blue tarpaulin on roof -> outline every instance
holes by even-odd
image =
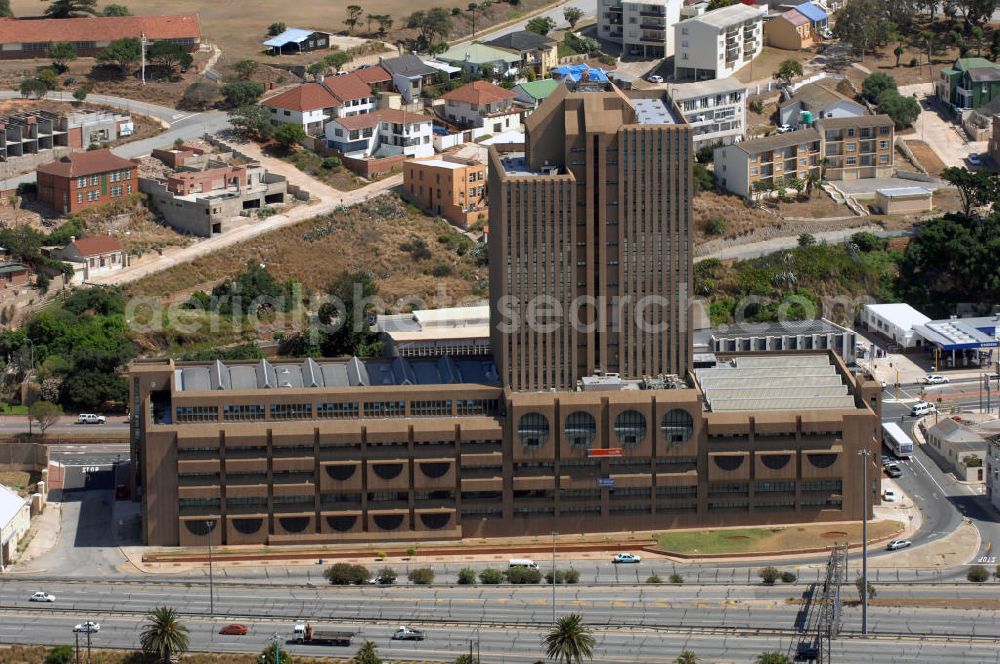
[[[552,73],[558,78],[563,79],[568,79],[574,82],[578,82],[583,76],[586,71],[591,81],[608,82],[609,80],[606,71],[596,68],[592,68],[584,64],[575,64],[558,66],[552,69]]]

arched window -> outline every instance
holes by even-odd
[[[807,455],[810,462],[815,468],[827,468],[833,465],[837,460],[839,454],[833,453],[821,453],[817,454],[809,454]]]
[[[682,444],[687,442],[690,438],[693,432],[693,418],[686,410],[680,409],[672,409],[663,416],[661,424],[661,428],[665,441],[669,444]]]
[[[616,418],[614,427],[617,438],[620,444],[624,446],[636,445],[642,441],[646,434],[647,424],[645,416],[637,410],[628,410],[619,414]]]
[[[564,431],[567,440],[572,446],[585,447],[595,440],[597,431],[595,418],[591,414],[581,411],[577,411],[570,414],[566,419]]]
[[[721,469],[727,471],[733,471],[739,468],[742,464],[744,460],[744,456],[715,456],[714,460],[717,466]]]
[[[540,447],[546,442],[549,434],[549,426],[548,419],[541,413],[533,412],[522,415],[519,422],[518,433],[521,443],[526,447]]]

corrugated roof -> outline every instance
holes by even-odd
[[[15,492],[4,485],[0,485],[0,529],[6,527],[24,507],[28,500],[22,497]]]
[[[827,354],[795,354],[791,355],[763,355],[734,357],[728,363],[712,368],[695,369],[695,373],[709,409],[714,412],[731,411],[843,409],[855,409],[854,398]]]
[[[521,52],[535,50],[547,50],[557,43],[554,39],[528,30],[520,30],[505,34],[495,39],[485,42],[486,44],[494,47],[510,49]]]
[[[827,20],[829,16],[826,11],[811,2],[807,2],[796,6],[794,10],[800,12],[812,22],[819,22]]]
[[[829,105],[841,101],[848,101],[854,103],[860,107],[859,103],[842,94],[826,84],[826,79],[800,86],[791,98],[779,105],[782,109],[794,104],[800,103],[808,105],[811,110],[818,111]]]
[[[144,33],[149,40],[183,39],[187,38],[200,39],[201,33],[198,14],[182,14],[163,16],[94,17],[50,19],[40,18],[22,19],[8,18],[0,19],[0,44],[90,41],[108,41],[124,38],[137,38]]]
[[[728,326],[724,329],[714,328],[710,330],[711,336],[718,339],[797,335],[806,334],[804,335],[849,332],[844,328],[824,319],[816,319],[812,320],[796,320],[768,323],[741,323]]]
[[[322,31],[306,29],[290,28],[279,34],[263,42],[263,45],[275,47],[281,47],[290,43],[302,43],[315,33],[319,32],[328,36],[331,34]]]
[[[524,91],[529,96],[537,100],[545,99],[562,83],[553,79],[541,79],[536,81],[526,82],[518,85],[517,87]]]
[[[435,75],[439,71],[428,65],[421,59],[412,53],[398,57],[385,59],[379,63],[392,74],[398,75],[410,78]]]
[[[820,119],[816,121],[817,126],[821,129],[860,128],[866,127],[889,126],[895,126],[891,117],[885,114],[879,114],[877,115],[864,115],[855,117],[827,118]]]

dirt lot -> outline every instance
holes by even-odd
[[[924,142],[919,140],[906,140],[906,143],[922,166],[927,170],[928,174],[935,176],[939,176],[941,172],[946,166],[934,150]]]
[[[485,297],[486,268],[476,266],[470,254],[460,255],[438,240],[442,237],[455,238],[455,230],[444,221],[426,216],[415,208],[404,204],[394,195],[383,195],[366,204],[337,211],[330,215],[309,220],[234,246],[223,252],[200,258],[139,281],[129,287],[131,293],[141,295],[168,296],[196,288],[204,289],[224,278],[236,274],[250,260],[264,262],[278,280],[293,279],[301,281],[308,292],[323,289],[344,270],[367,270],[375,276],[381,298],[391,303],[401,297],[414,295],[427,299],[443,291],[445,299],[428,303],[435,307],[451,306]],[[426,249],[421,251],[403,248],[422,244]]]
[[[673,531],[661,534],[658,538],[658,548],[670,552],[693,554],[714,554],[789,551],[829,546],[836,542],[850,541],[854,545],[862,540],[861,524],[852,523],[837,523],[839,524],[811,525],[766,528],[744,528],[694,531]],[[902,531],[902,523],[897,521],[876,521],[869,525],[868,539],[877,539],[887,537]]]
[[[714,192],[701,192],[694,198],[695,244],[700,244],[711,240],[718,239],[718,235],[707,234],[706,228],[710,220],[720,217],[726,221],[726,230],[721,235],[728,238],[742,236],[766,227],[781,228],[786,224],[787,218],[815,218],[816,222],[822,222],[824,217],[837,217],[851,215],[850,211],[844,206],[839,205],[822,192],[814,192],[810,198],[799,201],[789,201],[785,202],[773,201],[767,203],[768,211],[750,205],[741,198],[734,195],[726,195]]]

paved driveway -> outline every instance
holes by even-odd
[[[933,95],[933,84],[927,83],[901,86],[899,90],[902,95],[915,95],[923,109],[914,126],[915,132],[907,138],[923,140],[935,151],[946,166],[967,166],[967,157],[972,153],[980,153],[986,150],[987,142],[969,142],[965,134],[958,125],[950,121],[938,112],[938,106]]]

